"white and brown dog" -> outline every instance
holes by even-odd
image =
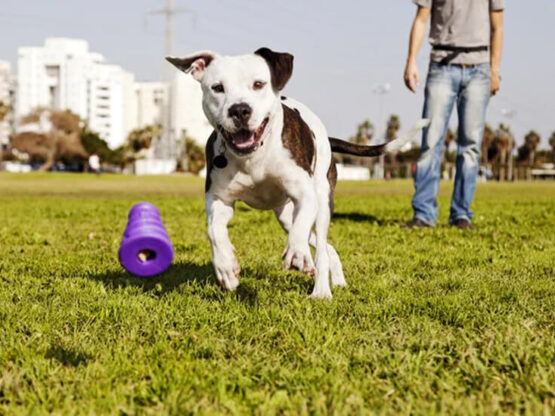
[[[279,96],[293,71],[293,56],[287,53],[278,53],[262,47],[253,54],[241,56],[221,56],[210,51],[199,52],[183,58],[166,58],[177,68],[192,75],[202,85],[204,113],[215,130],[208,140],[206,147],[207,168],[205,201],[208,220],[208,234],[211,245],[214,268],[219,284],[232,291],[238,286],[240,269],[226,228],[233,215],[235,201],[242,201],[254,208],[274,211],[279,222],[288,235],[287,246],[282,256],[285,270],[294,268],[315,277],[315,283],[311,298],[331,298],[329,275],[333,286],[346,286],[339,255],[327,241],[328,230],[333,207],[333,194],[337,176],[332,151],[360,156],[375,156],[386,152],[397,151],[427,124],[427,120],[421,120],[403,137],[378,146],[360,146],[329,137],[323,123],[304,105],[289,98]],[[309,244],[315,247],[315,263],[312,258]]]

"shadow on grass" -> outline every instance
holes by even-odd
[[[332,220],[336,219],[337,220],[346,220],[354,222],[364,222],[381,224],[382,222],[377,217],[367,214],[360,213],[354,212],[335,212],[332,217]]]
[[[81,352],[66,348],[59,345],[52,345],[47,351],[44,358],[56,360],[64,366],[73,367],[77,367],[81,365],[85,365],[90,356]]]
[[[387,220],[379,219],[373,215],[356,212],[335,212],[332,217],[332,221],[337,220],[341,221],[342,220],[361,223],[376,224],[380,226],[397,225],[404,224],[406,221],[399,219],[389,219]]]
[[[177,290],[181,285],[189,283],[196,283],[202,288],[207,290],[201,290],[195,293],[205,299],[214,300],[222,300],[230,294],[224,289],[219,287],[211,263],[198,264],[194,263],[175,263],[166,271],[159,275],[151,277],[138,277],[131,274],[124,270],[112,271],[105,273],[87,276],[92,280],[101,282],[109,290],[115,290],[130,287],[139,287],[143,293],[148,293],[160,297],[166,294]],[[257,304],[257,289],[249,285],[241,284],[233,293],[237,300],[252,305]],[[248,269],[244,269],[241,274],[251,277],[258,275],[255,271]]]
[[[208,263],[203,264],[187,263],[178,263],[172,265],[169,269],[160,275],[149,277],[138,277],[133,275],[122,269],[89,276],[90,280],[100,281],[109,289],[117,289],[132,286],[141,288],[143,292],[154,292],[162,294],[176,290],[182,284],[188,282],[196,282],[200,284],[212,284],[213,267]]]

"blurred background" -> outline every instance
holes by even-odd
[[[206,48],[224,54],[248,54],[262,46],[295,54],[295,71],[284,92],[310,106],[326,124],[330,135],[362,143],[375,143],[389,140],[421,116],[424,78],[416,96],[405,88],[402,80],[410,28],[417,7],[408,0],[356,0],[343,2],[243,0],[99,0],[92,2],[61,0],[3,0],[0,12],[0,140],[3,169],[89,170],[89,155],[98,154],[103,171],[144,173],[203,172],[203,146],[211,130],[201,111],[199,86],[187,75],[179,74],[163,59],[167,54],[184,55]],[[532,0],[525,2],[507,2],[501,92],[491,100],[482,153],[483,179],[529,179],[542,169],[541,178],[553,169],[555,138],[554,95],[555,54],[550,53],[555,36],[555,3],[551,0]],[[400,154],[381,161],[342,160],[346,179],[410,176],[418,153],[418,142]],[[457,120],[453,114],[443,166],[445,179],[452,178]],[[418,58],[422,78],[426,77],[429,49],[426,43]]]

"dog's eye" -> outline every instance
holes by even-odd
[[[253,89],[255,90],[259,90],[263,88],[266,84],[265,82],[261,81],[255,81],[253,84]]]
[[[224,92],[224,88],[223,84],[219,83],[217,84],[215,84],[211,87],[214,92],[218,93],[222,93]]]

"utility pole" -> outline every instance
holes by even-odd
[[[175,79],[174,70],[169,64],[165,64],[162,75],[162,79],[168,86],[167,96],[164,104],[162,120],[162,138],[160,142],[160,149],[158,149],[159,157],[166,158],[174,158],[177,156],[175,143],[176,137],[176,133],[172,128],[172,124],[173,83]],[[176,8],[175,4],[175,0],[166,0],[166,7],[162,9],[154,10],[147,13],[147,17],[150,15],[163,15],[165,18],[165,56],[173,56],[175,52],[175,17],[179,14],[189,13],[195,16],[195,11],[185,8]]]

